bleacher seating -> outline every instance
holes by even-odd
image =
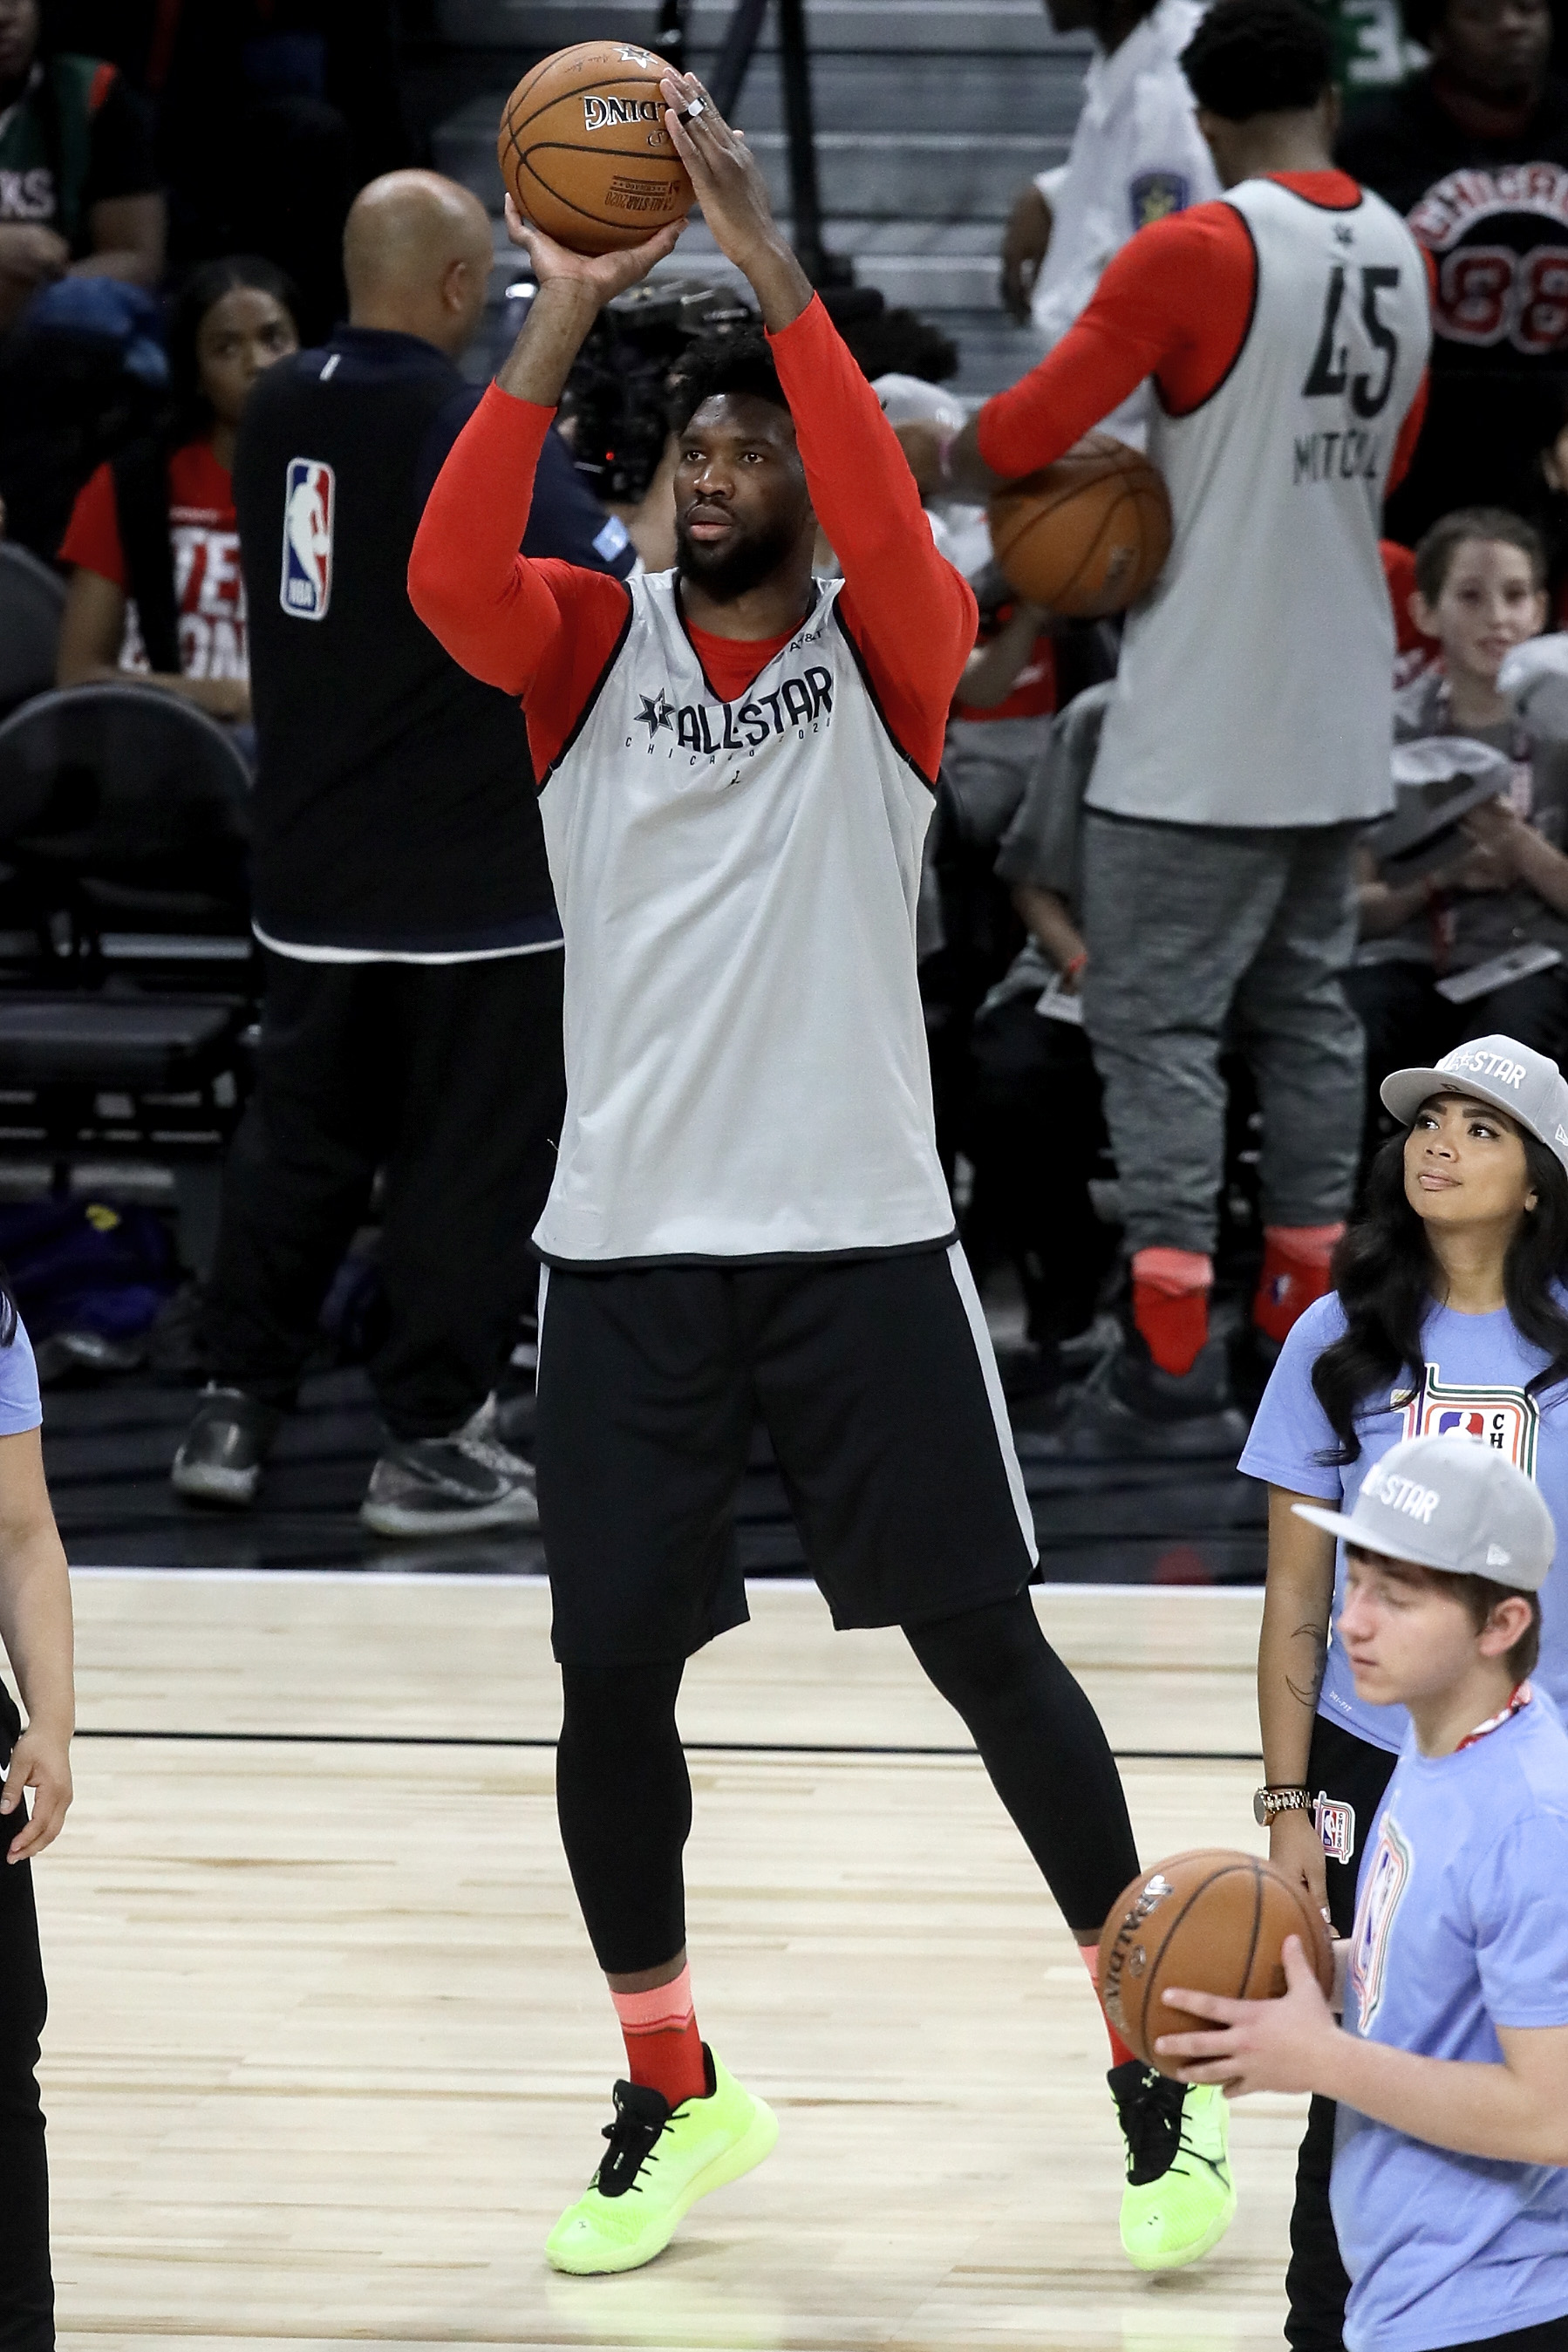
[[[962,341],[964,391],[987,392],[1015,379],[1034,353],[1026,337],[1006,320],[997,303],[998,253],[1003,222],[1016,191],[1033,173],[1063,160],[1076,119],[1089,48],[1086,36],[1058,37],[1037,0],[806,0],[817,158],[827,247],[852,258],[858,280],[930,316]],[[541,55],[571,42],[601,37],[654,44],[659,10],[653,5],[595,5],[595,0],[437,0],[437,25],[447,40],[490,54],[500,67],[495,89],[468,100],[435,129],[436,164],[476,191],[498,220],[497,298],[519,258],[500,233],[501,190],[494,149],[508,71],[514,80]],[[787,221],[788,184],[774,16],[772,9],[734,113],[768,171],[780,215]],[[695,71],[710,70],[731,14],[731,0],[689,0],[688,55]],[[685,273],[717,262],[710,237],[696,225],[668,268]]]

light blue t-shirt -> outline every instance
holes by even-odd
[[[0,1436],[17,1434],[40,1426],[42,1419],[40,1393],[34,1355],[26,1331],[18,1314],[12,1343],[0,1347]]]
[[[1363,1449],[1356,1461],[1342,1471],[1322,1458],[1338,1451],[1338,1441],[1310,1384],[1313,1361],[1346,1328],[1338,1297],[1331,1293],[1310,1307],[1289,1332],[1263,1396],[1239,1465],[1244,1474],[1351,1509],[1369,1467],[1403,1438],[1422,1434],[1467,1435],[1497,1447],[1536,1481],[1558,1532],[1558,1555],[1542,1591],[1542,1662],[1532,1680],[1568,1718],[1568,1384],[1531,1398],[1524,1389],[1549,1360],[1521,1339],[1506,1308],[1486,1316],[1468,1316],[1434,1305],[1422,1332],[1427,1378],[1422,1393],[1412,1398],[1401,1383],[1382,1409],[1357,1422]],[[1409,1723],[1403,1707],[1373,1706],[1358,1698],[1344,1651],[1331,1630],[1319,1713],[1391,1753],[1402,1750]],[[1344,1547],[1337,1546],[1332,1615],[1336,1624],[1344,1599]]]
[[[1347,1978],[1345,2028],[1384,2044],[1445,2060],[1500,2064],[1497,2026],[1542,2030],[1568,2026],[1568,1736],[1552,1712],[1535,1702],[1473,1745],[1444,1758],[1422,1758],[1412,1738],[1394,1769],[1363,1864]],[[1349,2352],[1418,2352],[1518,2332],[1568,2315],[1568,2168],[1459,2156],[1339,2106],[1330,2200],[1351,2286],[1343,2336]]]

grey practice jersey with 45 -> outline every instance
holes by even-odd
[[[773,1259],[927,1247],[952,1235],[953,1213],[935,1146],[927,1047],[914,961],[915,903],[932,792],[891,740],[837,609],[838,583],[819,583],[808,617],[737,703],[725,704],[708,684],[679,612],[673,573],[633,580],[626,626],[593,702],[545,781],[540,803],[566,941],[565,1032],[568,1103],[556,1177],[534,1242],[548,1261],[565,1264]]]
[[[1170,490],[1175,528],[1170,556],[1153,589],[1131,612],[1087,806],[1119,815],[1215,826],[1311,825],[1373,818],[1390,806],[1394,625],[1378,545],[1383,492],[1402,423],[1422,383],[1430,340],[1426,261],[1403,220],[1366,190],[1352,207],[1325,206],[1271,179],[1234,186],[1225,200],[1242,217],[1256,251],[1256,299],[1246,338],[1227,375],[1196,409],[1176,416],[1157,406],[1147,446]]]

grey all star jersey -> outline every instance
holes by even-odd
[[[725,704],[710,687],[679,613],[674,573],[633,579],[627,624],[593,700],[544,782],[540,803],[566,941],[565,1041],[568,1099],[555,1180],[534,1240],[547,1261],[567,1265],[763,1260],[928,1248],[952,1237],[954,1215],[936,1151],[927,1046],[914,959],[915,901],[932,789],[892,740],[837,608],[839,583],[819,583],[812,612],[739,700]]]

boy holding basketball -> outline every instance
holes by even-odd
[[[1227,2093],[1309,2090],[1339,2103],[1331,2201],[1352,2286],[1343,2336],[1352,2352],[1568,2352],[1568,1733],[1527,1680],[1540,1643],[1539,1594],[1555,1548],[1552,1519],[1533,1482],[1493,1449],[1469,1440],[1420,1436],[1395,1446],[1369,1474],[1350,1516],[1298,1504],[1300,1516],[1346,1538],[1348,1595],[1337,1627],[1363,1700],[1407,1706],[1413,1730],[1389,1786],[1362,1875],[1354,1932],[1341,1952],[1344,2030],[1338,2028],[1297,1939],[1284,1947],[1289,1989],[1282,2000],[1245,2003],[1173,1989],[1165,1997],[1224,2030],[1161,2037],[1155,2049],[1189,2083],[1224,2084]]]

